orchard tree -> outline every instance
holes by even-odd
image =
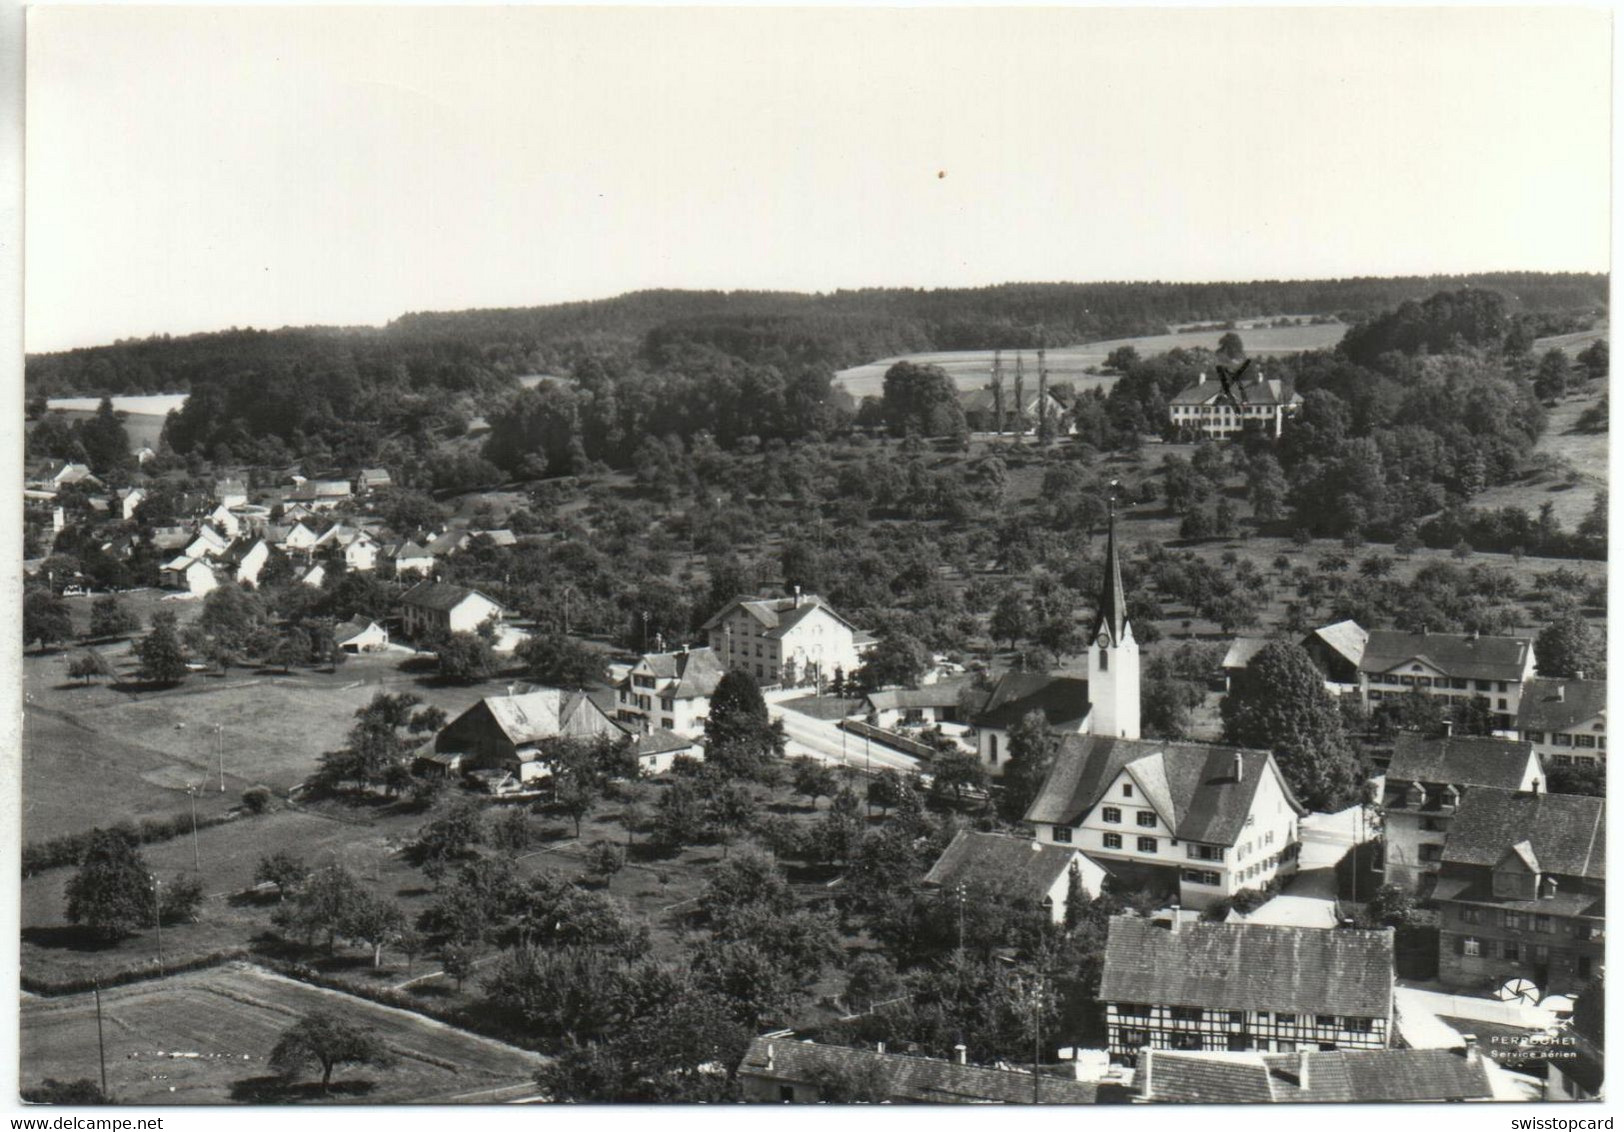
[[[274,853],[263,857],[258,862],[254,878],[257,883],[268,883],[276,886],[279,902],[285,902],[289,895],[296,892],[310,872],[308,866],[294,854],[286,850],[279,850]]]
[[[163,612],[154,615],[151,628],[136,646],[140,677],[147,683],[162,686],[172,685],[183,681],[187,673],[186,658],[177,634],[174,613]]]
[[[1025,715],[1009,733],[1008,748],[1010,757],[1001,779],[1000,810],[1007,821],[1019,822],[1035,799],[1049,773],[1060,746],[1060,739],[1049,727],[1046,716],[1041,710],[1033,710]]]
[[[1246,353],[1243,341],[1239,334],[1232,330],[1221,335],[1216,348],[1216,354],[1231,361],[1239,361],[1245,357]]]
[[[477,682],[493,675],[497,669],[496,657],[489,641],[477,633],[458,632],[451,634],[435,646],[435,651],[439,674],[443,679],[464,684]]]
[[[105,595],[96,599],[92,606],[89,628],[89,636],[94,639],[126,637],[138,631],[141,626],[140,619],[117,598],[111,595]]]
[[[23,603],[23,645],[37,641],[42,652],[50,645],[69,639],[73,634],[72,620],[66,604],[62,599],[43,589],[30,589],[25,596]]]
[[[1244,747],[1272,751],[1299,801],[1315,811],[1334,812],[1358,797],[1360,773],[1335,702],[1325,688],[1323,677],[1305,650],[1295,643],[1275,641],[1265,646],[1235,679],[1233,688],[1220,704],[1226,741]]]
[[[560,633],[543,633],[526,639],[517,650],[517,658],[523,664],[527,678],[547,686],[579,690],[594,687],[602,681],[604,666],[602,655],[573,638]]]
[[[395,1059],[385,1043],[371,1029],[322,1009],[318,1009],[302,1018],[280,1036],[270,1055],[269,1065],[290,1082],[312,1066],[321,1068],[321,1093],[327,1095],[334,1070],[343,1065],[365,1065],[381,1068],[391,1067]]]
[[[1556,619],[1540,632],[1535,642],[1535,653],[1539,674],[1546,677],[1575,678],[1582,672],[1587,678],[1604,676],[1604,646],[1583,616],[1577,612],[1571,612]]]
[[[97,829],[91,832],[79,868],[66,887],[68,922],[86,926],[104,941],[115,942],[152,922],[155,908],[154,878],[132,842],[114,831]]]

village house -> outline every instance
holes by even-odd
[[[883,1045],[874,1051],[773,1036],[754,1038],[737,1068],[742,1100],[753,1103],[816,1103],[824,1099],[824,1084],[833,1076],[877,1081],[890,1103],[1032,1103],[1093,1104],[1099,1089],[1094,1083],[1044,1075],[1035,1082],[1030,1073],[968,1065],[965,1046],[959,1045],[953,1061],[886,1052]]]
[[[228,509],[246,504],[248,500],[248,494],[245,482],[240,479],[219,479],[215,484],[214,497],[220,506]]]
[[[364,529],[338,522],[315,539],[314,550],[318,552],[331,547],[338,547],[348,570],[366,572],[375,569],[379,548],[377,541]]]
[[[335,644],[345,651],[354,654],[378,652],[387,648],[389,641],[388,630],[375,621],[359,616],[335,626],[333,635]]]
[[[1338,694],[1357,691],[1360,683],[1359,668],[1369,633],[1352,620],[1345,620],[1316,629],[1300,638],[1297,642],[1305,651],[1324,677],[1328,689]],[[1233,639],[1222,662],[1226,691],[1233,690],[1235,678],[1248,667],[1252,659],[1272,638],[1243,637]]]
[[[392,479],[387,469],[381,468],[363,468],[357,475],[354,483],[355,493],[362,495],[368,495],[377,490],[386,489],[392,486]]]
[[[166,552],[174,552],[183,550],[193,539],[192,530],[183,526],[160,526],[152,529],[149,537],[150,545],[156,550]]]
[[[1091,900],[1101,893],[1107,870],[1079,849],[1062,845],[1046,844],[1016,835],[960,829],[920,883],[924,889],[952,893],[960,886],[980,882],[999,892],[1043,909],[1056,924],[1065,921],[1072,875],[1075,871],[1082,893]]]
[[[144,445],[137,449],[134,454],[138,465],[144,465],[157,456],[156,452],[149,446]]]
[[[435,562],[434,556],[425,548],[413,541],[408,540],[402,543],[390,545],[384,552],[384,556],[391,561],[397,577],[415,574],[426,575],[433,569]]]
[[[698,762],[704,762],[704,748],[696,738],[680,735],[661,728],[632,735],[633,751],[641,774],[651,776],[669,771],[678,757],[685,757]]]
[[[1293,795],[1271,753],[1189,743],[1115,739],[1088,735],[1063,738],[1047,778],[1023,819],[1039,842],[1080,848],[1127,883],[1176,895],[1182,907],[1199,908],[1295,874],[1300,848],[1299,820],[1306,812]]]
[[[990,386],[979,389],[960,391],[959,398],[968,429],[973,432],[996,432],[1001,427],[1004,432],[1026,434],[1038,430],[1041,415],[1045,413],[1055,436],[1074,431],[1067,405],[1046,389],[1041,397],[1034,385],[1023,390],[1021,416],[1017,418],[1013,388],[1006,389],[1003,401],[1004,421],[998,421],[998,399]]]
[[[194,537],[186,545],[183,552],[189,557],[198,558],[213,558],[223,554],[232,541],[207,524],[199,527]]]
[[[868,693],[864,698],[863,711],[872,725],[890,730],[903,725],[915,725],[945,722],[962,722],[961,699],[985,700],[985,694],[975,695],[973,681],[968,676],[935,681],[917,688],[899,689],[884,689]]]
[[[324,583],[326,575],[326,568],[322,563],[316,562],[296,574],[297,581],[301,584],[315,588],[320,588]]]
[[[287,497],[290,502],[304,505],[314,511],[324,511],[331,510],[352,497],[351,484],[346,480],[308,480],[293,490]]]
[[[1201,372],[1196,383],[1175,395],[1169,402],[1169,421],[1180,434],[1215,439],[1226,439],[1237,435],[1250,426],[1265,436],[1276,438],[1282,435],[1285,420],[1297,414],[1304,402],[1289,379],[1265,379],[1258,368],[1255,378],[1232,385],[1232,395],[1225,395],[1222,381]]]
[[[1284,1053],[1318,1049],[1375,1049],[1389,1046],[1393,1021],[1394,935],[1391,928],[1377,931],[1189,921],[1175,914],[1153,920],[1131,915],[1113,916],[1109,923],[1099,997],[1104,1004],[1110,1054],[1132,1060],[1142,1049]]]
[[[522,788],[550,774],[541,747],[546,740],[563,737],[583,739],[605,737],[617,742],[625,741],[626,733],[583,693],[546,688],[523,693],[483,698],[447,724],[432,741],[436,763],[464,773],[492,771],[511,775]]]
[[[1563,765],[1606,761],[1606,681],[1577,678],[1536,678],[1525,683],[1515,723],[1519,736],[1531,744],[1547,763]]]
[[[285,551],[291,554],[309,554],[318,542],[318,535],[301,521],[295,521],[291,526],[272,528],[276,532],[278,545]]]
[[[236,538],[240,532],[240,521],[237,515],[223,504],[219,504],[206,516],[206,522],[212,525],[227,538],[232,539]]]
[[[160,567],[160,585],[165,588],[180,590],[196,596],[203,596],[217,587],[219,582],[213,567],[208,561],[182,554]]]
[[[710,708],[710,698],[725,673],[714,651],[703,647],[672,652],[644,654],[616,686],[616,715],[630,730],[648,732],[659,729],[685,736],[702,734]]]
[[[1398,1103],[1515,1100],[1526,1099],[1497,1064],[1472,1041],[1459,1049],[1303,1049],[1287,1054],[1194,1052],[1147,1049],[1140,1056],[1134,1079],[1136,1103],[1207,1104],[1318,1103]]]
[[[26,481],[26,486],[47,490],[55,490],[67,486],[80,483],[98,485],[103,482],[92,473],[89,467],[83,463],[64,462],[46,464],[37,466],[35,474]]]
[[[1570,993],[1587,983],[1603,963],[1606,836],[1606,799],[1588,796],[1522,792],[1478,786],[1466,793],[1451,823],[1433,896],[1439,907],[1439,978],[1446,986],[1488,991],[1517,976],[1530,980],[1544,992]]]
[[[1417,691],[1456,705],[1476,699],[1487,700],[1495,731],[1514,738],[1524,683],[1535,676],[1534,642],[1524,638],[1384,630],[1371,630],[1360,663],[1360,691],[1368,704]]]
[[[1385,778],[1382,800],[1384,882],[1429,897],[1441,864],[1447,835],[1464,796],[1477,787],[1532,792],[1542,789],[1543,770],[1531,743],[1490,738],[1446,735],[1440,738],[1425,738],[1414,733],[1400,732]]]
[[[742,669],[751,673],[761,684],[794,687],[828,680],[837,668],[847,677],[855,671],[875,639],[854,627],[818,595],[802,595],[798,587],[792,598],[736,598],[704,624],[710,646],[726,670]]]
[[[445,557],[464,549],[473,537],[468,530],[459,528],[445,531],[430,541],[426,549],[431,557],[436,558]]]
[[[59,533],[65,526],[65,509],[57,503],[57,494],[55,490],[35,489],[25,489],[23,493],[25,513],[48,518],[53,533]]]
[[[401,614],[404,633],[409,639],[420,642],[459,632],[473,632],[487,620],[501,621],[506,612],[500,604],[477,590],[449,583],[427,580],[415,584],[401,597]]]
[[[147,492],[141,487],[128,487],[117,490],[116,495],[119,506],[119,513],[122,521],[128,522],[133,519],[137,510],[147,497]]]
[[[269,548],[263,539],[251,536],[236,539],[219,557],[218,568],[236,582],[257,586],[261,572],[269,558]]]

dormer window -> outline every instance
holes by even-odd
[[[1123,783],[1121,792],[1123,797],[1134,797],[1133,785],[1127,783]]]

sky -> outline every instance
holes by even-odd
[[[947,287],[1026,281],[1262,279],[1505,270],[1609,269],[1610,15],[1586,9],[708,9],[33,7],[28,21],[25,346],[30,352],[234,326],[381,323],[408,311],[545,304],[654,287],[817,290],[865,286]]]

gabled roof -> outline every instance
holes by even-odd
[[[1086,872],[1083,878],[1086,889],[1098,892],[1100,879],[1106,870],[1075,848],[1042,843],[1030,838],[1000,833],[960,830],[920,882],[927,886],[949,887],[979,877],[992,881],[1009,893],[1036,901],[1041,900],[1067,872],[1074,860]]]
[[[702,628],[708,631],[731,617],[736,610],[743,609],[767,630],[765,636],[780,637],[817,609],[822,609],[849,629],[855,628],[842,617],[821,597],[809,594],[798,597],[760,598],[737,597],[706,622]]]
[[[390,555],[396,559],[417,559],[433,557],[427,549],[413,541],[409,540],[391,548]]]
[[[1234,397],[1243,406],[1287,405],[1301,403],[1303,397],[1295,391],[1293,380],[1287,379],[1267,379],[1260,375],[1256,380],[1244,381],[1232,387]],[[1219,400],[1223,394],[1223,382],[1218,377],[1200,381],[1180,391],[1169,401],[1169,405],[1205,405]]]
[[[363,484],[374,485],[391,482],[390,474],[386,468],[362,468],[358,474],[358,478]]]
[[[754,1038],[739,1065],[739,1074],[814,1087],[826,1071],[865,1071],[875,1066],[884,1074],[887,1090],[894,1101],[909,1103],[1031,1103],[1034,1083],[1030,1074],[960,1064],[943,1060],[776,1038]],[[1095,1084],[1044,1075],[1040,1083],[1040,1099],[1055,1104],[1093,1104],[1097,1097]]]
[[[1521,793],[1481,786],[1466,793],[1450,825],[1442,856],[1443,863],[1495,867],[1513,846],[1526,841],[1541,871],[1562,876],[1604,880],[1606,855],[1605,798],[1547,793]]]
[[[977,389],[960,391],[959,400],[964,413],[992,413],[997,411],[993,389],[989,386]],[[1040,399],[1035,385],[1024,389],[1022,412],[1035,417]],[[1004,412],[1013,418],[1015,411],[1013,386],[1005,388]],[[1062,404],[1052,391],[1047,391],[1048,398],[1058,404]]]
[[[401,597],[401,603],[442,612],[450,612],[470,597],[478,596],[501,608],[499,603],[479,591],[458,585],[429,580],[425,580],[416,584]]]
[[[1090,709],[1088,680],[1037,673],[1011,672],[1002,676],[994,686],[985,705],[974,719],[976,726],[1012,729],[1031,711],[1041,711],[1051,725],[1057,727],[1079,723],[1088,716]]]
[[[494,529],[490,530],[480,530],[472,532],[472,537],[477,538],[481,537],[488,539],[493,546],[502,547],[513,546],[517,544],[517,539],[514,533],[508,529]]]
[[[1414,781],[1439,785],[1450,784],[1460,787],[1494,787],[1507,790],[1523,788],[1531,763],[1535,777],[1543,776],[1532,743],[1476,736],[1426,738],[1413,732],[1399,732],[1386,774],[1389,791]]]
[[[1069,734],[1062,741],[1049,774],[1023,820],[1030,824],[1077,825],[1104,797],[1105,793],[1126,769],[1163,814],[1175,836],[1181,839],[1219,845],[1236,844],[1264,776],[1274,774],[1286,799],[1299,813],[1303,812],[1269,753],[1230,747]],[[1234,772],[1238,756],[1241,770],[1238,780]]]
[[[1478,636],[1462,634],[1411,633],[1394,630],[1371,630],[1360,663],[1361,672],[1386,673],[1412,660],[1418,660],[1455,677],[1512,681],[1521,681],[1532,644],[1527,638]]]
[[[1318,638],[1352,664],[1356,666],[1360,663],[1368,644],[1369,632],[1353,620],[1344,620],[1314,630],[1310,636]]]
[[[681,699],[712,695],[725,673],[720,661],[714,651],[707,647],[669,652],[644,654],[628,673],[646,666],[657,681],[675,681],[660,694]]]
[[[1223,669],[1245,668],[1256,654],[1271,642],[1271,638],[1255,637],[1237,637],[1231,643],[1221,663]]]
[[[1463,1049],[1350,1049],[1325,1051],[1312,1050],[1289,1054],[1178,1052],[1167,1050],[1147,1050],[1142,1056],[1140,1090],[1151,1101],[1169,1103],[1384,1103],[1491,1099],[1496,1095],[1484,1055]]]
[[[359,637],[374,630],[382,631],[376,621],[358,616],[335,626],[333,634],[335,643],[342,644]]]
[[[682,736],[662,728],[657,728],[647,733],[634,736],[633,753],[638,757],[647,757],[661,754],[688,750],[698,745],[698,740]]]
[[[1519,729],[1544,732],[1562,732],[1587,723],[1598,717],[1605,718],[1607,681],[1603,680],[1586,680],[1555,678],[1535,678],[1525,684],[1519,707],[1517,725]]]
[[[1392,931],[1291,927],[1253,923],[1180,922],[1177,930],[1136,916],[1124,915],[1110,919],[1099,1000],[1103,1001],[1193,1006],[1209,1009],[1335,1014],[1355,1017],[1388,1018],[1392,1011],[1394,945]]]
[[[232,566],[239,566],[256,547],[264,544],[264,540],[254,536],[244,536],[232,542],[220,556],[222,564]]]
[[[958,706],[960,693],[974,682],[972,676],[963,676],[942,680],[917,688],[881,690],[869,693],[865,698],[870,711],[880,711],[901,708],[952,708]]]
[[[307,480],[290,494],[289,498],[295,500],[308,500],[347,497],[353,493],[352,485],[346,480]]]
[[[517,746],[561,735],[583,707],[595,711],[599,710],[584,693],[548,688],[517,695],[487,697],[468,711],[486,710],[509,741]]]
[[[217,495],[238,494],[246,494],[246,486],[244,481],[240,479],[228,478],[216,481],[215,490]]]
[[[453,529],[445,532],[430,541],[426,549],[431,556],[438,557],[452,553],[462,548],[472,537],[466,529]]]

